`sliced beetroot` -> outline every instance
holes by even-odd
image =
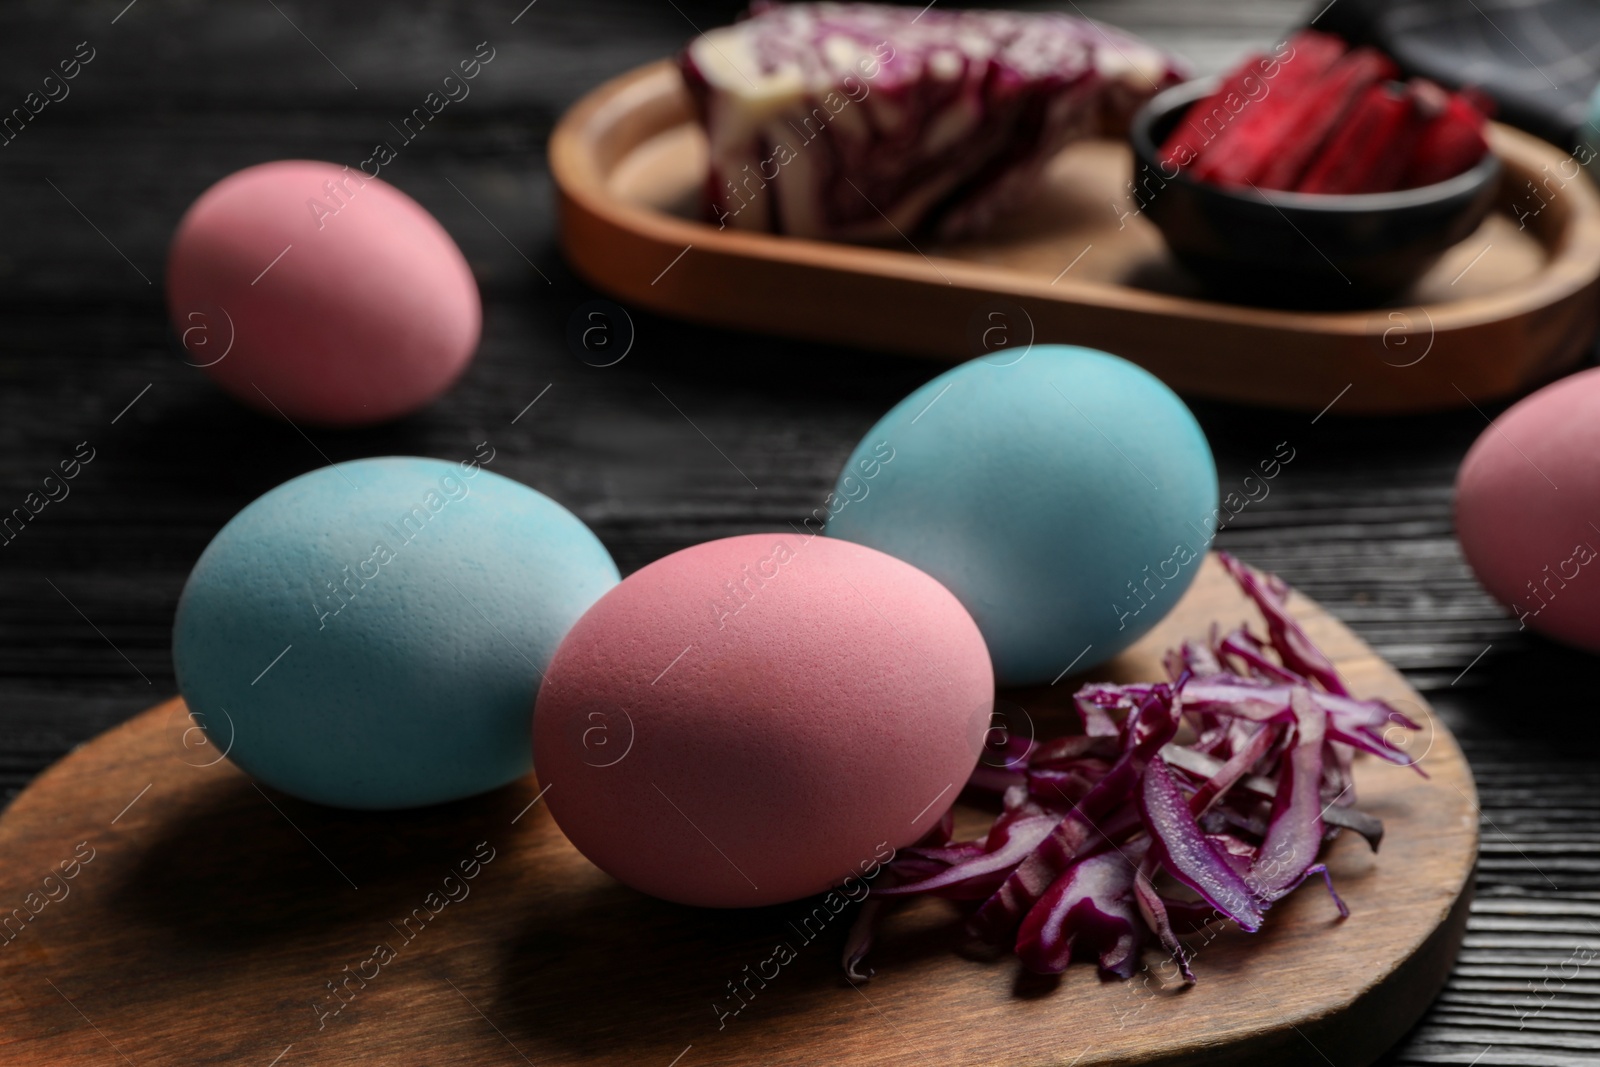
[[[1261,98],[1268,72],[1274,69],[1275,61],[1256,53],[1224,75],[1215,91],[1192,105],[1161,146],[1158,155],[1160,161],[1174,170],[1193,165],[1208,144],[1212,143],[1256,99]]]
[[[1191,105],[1169,132],[1156,155],[1169,178],[1181,168],[1196,179],[1226,185],[1336,195],[1362,194],[1417,187],[1444,181],[1474,167],[1489,151],[1485,130],[1494,103],[1472,86],[1453,93],[1426,79],[1414,78],[1402,86],[1391,81],[1398,73],[1391,59],[1365,46],[1348,52],[1338,38],[1304,30],[1280,47],[1275,57],[1253,54],[1221,77],[1214,91]]]
[[[1485,136],[1486,118],[1466,93],[1450,94],[1444,106],[1419,131],[1409,164],[1401,179],[1401,188],[1418,187],[1446,180],[1475,166],[1489,150]],[[1422,95],[1431,95],[1424,89]]]
[[[1300,94],[1285,121],[1286,135],[1254,178],[1254,184],[1263,189],[1286,190],[1295,188],[1302,174],[1332,133],[1370,87],[1399,73],[1392,60],[1372,48],[1360,47],[1345,55],[1320,79]]]
[[[1287,139],[1296,135],[1301,113],[1306,109],[1307,88],[1320,84],[1325,75],[1341,60],[1345,46],[1338,38],[1304,30],[1289,40],[1291,50],[1280,62],[1279,69],[1269,83],[1269,90],[1263,98],[1250,104],[1213,142],[1203,148],[1200,160],[1193,166],[1194,177],[1223,184],[1244,185],[1258,178]]]
[[[1369,85],[1325,142],[1295,186],[1296,191],[1337,195],[1382,192],[1397,189],[1410,158],[1420,121],[1413,95],[1387,84]]]

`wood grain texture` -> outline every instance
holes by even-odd
[[[1177,264],[1129,194],[1132,155],[1123,144],[1095,140],[1069,146],[1045,169],[1040,192],[979,239],[950,243],[921,238],[883,247],[806,240],[712,226],[697,219],[707,172],[707,147],[675,65],[664,60],[610,81],[579,101],[554,130],[549,163],[559,193],[562,248],[581,275],[621,299],[698,322],[961,362],[990,352],[979,340],[995,313],[1015,348],[1033,341],[1078,343],[1110,350],[1138,362],[1184,393],[1315,412],[1347,384],[1346,411],[1366,413],[1435,410],[1513,395],[1570,367],[1586,353],[1600,324],[1600,196],[1561,151],[1522,132],[1496,124],[1490,137],[1506,168],[1496,212],[1390,306],[1342,312],[1285,311],[1211,301]],[[1564,186],[1538,211],[1525,186],[1546,180],[1563,162],[1573,170]]]
[[[157,4],[102,0],[69,6],[24,0],[0,7],[0,56],[16,94],[86,37],[101,51],[63,104],[50,106],[0,157],[0,506],[12,507],[81,439],[100,449],[71,491],[0,551],[0,792],[9,799],[54,760],[175,691],[169,648],[172,614],[187,571],[220,525],[258,494],[323,462],[391,453],[458,457],[489,438],[507,473],[555,497],[595,529],[625,573],[703,538],[787,528],[821,504],[849,450],[887,408],[942,369],[935,362],[685,325],[630,306],[637,342],[625,361],[604,370],[584,365],[565,343],[569,317],[596,294],[560,258],[545,146],[557,117],[594,86],[680,47],[694,30],[731,20],[743,0],[629,0],[539,1],[513,26],[525,3],[349,0],[334,6],[276,0],[294,26],[266,5]],[[1210,440],[1226,492],[1287,440],[1297,459],[1219,533],[1218,545],[1285,577],[1356,631],[1430,700],[1471,759],[1483,804],[1483,847],[1462,961],[1434,1008],[1386,1059],[1392,1066],[1588,1065],[1600,1060],[1600,972],[1582,954],[1600,951],[1600,724],[1593,683],[1596,660],[1523,631],[1472,579],[1452,535],[1451,484],[1458,461],[1498,407],[1406,418],[1347,418],[1338,385],[1322,418],[1189,399]],[[425,413],[386,428],[309,435],[241,410],[181,362],[160,301],[159,278],[169,235],[192,198],[232,170],[273,158],[317,158],[357,164],[450,65],[487,38],[500,52],[469,100],[451,107],[384,175],[440,219],[466,252],[486,301],[485,340],[462,382]],[[1294,0],[1077,0],[1077,8],[1181,52],[1204,74],[1217,73],[1325,5]],[[665,400],[663,392],[762,486],[751,489]],[[296,25],[362,86],[354,92],[295,29]],[[102,1045],[83,1062],[123,1063]],[[514,425],[512,417],[552,382],[551,391]],[[156,282],[148,287],[118,250]]]
[[[817,912],[818,900],[731,912],[667,905],[624,888],[589,864],[559,834],[531,778],[483,797],[432,809],[378,815],[327,810],[261,789],[223,759],[225,724],[211,723],[211,745],[193,730],[181,700],[161,704],[82,748],[45,773],[0,816],[0,916],[11,916],[0,947],[0,977],[14,997],[0,1006],[0,1044],[10,1065],[54,1064],[110,1046],[137,1064],[181,1053],[185,1063],[238,1063],[293,1046],[297,1063],[503,1063],[511,1046],[531,1062],[570,1065],[666,1063],[690,1045],[700,1065],[904,1063],[1104,1065],[1284,1062],[1320,1054],[1341,1067],[1368,1064],[1415,1022],[1447,977],[1463,934],[1478,836],[1473,782],[1455,740],[1397,674],[1332,618],[1301,597],[1293,607],[1359,695],[1382,695],[1427,726],[1410,744],[1431,778],[1365,757],[1357,762],[1359,806],[1386,821],[1385,849],[1375,857],[1355,835],[1342,834],[1325,855],[1353,917],[1341,922],[1318,882],[1275,906],[1261,935],[1226,930],[1193,939],[1198,985],[1184,988],[1156,947],[1134,982],[1102,982],[1091,965],[1074,966],[1059,982],[1025,979],[1011,960],[981,963],[952,951],[953,908],[925,900],[896,915],[880,937],[876,981],[855,987],[838,973],[839,950],[852,913]],[[1261,621],[1212,558],[1187,595],[1159,627],[1102,672],[1121,681],[1159,677],[1163,650],[1216,622]],[[1070,684],[1013,695],[1045,733],[1069,717]],[[782,942],[797,956],[767,981],[745,987],[746,1006],[727,991]],[[713,845],[684,863],[719,863]]]

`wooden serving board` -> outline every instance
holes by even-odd
[[[724,230],[697,220],[707,169],[707,145],[673,64],[659,61],[602,85],[574,105],[551,136],[550,165],[560,196],[561,242],[572,265],[595,285],[634,305],[719,326],[959,361],[985,354],[984,328],[999,324],[1013,346],[1032,341],[1086,344],[1133,359],[1187,394],[1317,412],[1335,400],[1343,414],[1447,409],[1518,394],[1579,362],[1600,328],[1600,194],[1576,165],[1557,148],[1509,127],[1495,124],[1491,140],[1506,166],[1498,210],[1391,307],[1329,313],[1275,310],[1209,301],[1170,257],[1157,231],[1128,200],[1132,153],[1123,144],[1095,140],[1070,147],[1052,161],[1041,193],[981,241],[868,247]]]
[[[816,901],[745,911],[701,910],[654,901],[617,884],[578,855],[554,826],[531,778],[467,802],[385,815],[331,811],[260,789],[194,734],[181,700],[157,706],[73,752],[38,778],[0,817],[0,905],[16,916],[0,949],[0,1061],[12,1067],[71,1064],[574,1065],[677,1067],[828,1064],[1089,1065],[1370,1062],[1417,1019],[1444,982],[1462,940],[1479,830],[1472,777],[1453,738],[1392,669],[1313,603],[1298,598],[1293,608],[1360,694],[1383,695],[1428,726],[1412,743],[1431,779],[1369,758],[1358,759],[1359,806],[1387,823],[1380,856],[1346,833],[1325,854],[1353,915],[1341,923],[1321,886],[1305,886],[1272,910],[1264,932],[1194,940],[1197,986],[1181,988],[1156,949],[1135,982],[1101,982],[1092,965],[1074,965],[1059,983],[1022,979],[1013,958],[980,962],[953,951],[956,912],[942,901],[919,901],[895,916],[873,958],[879,977],[854,988],[840,974],[838,952],[852,911],[807,944],[795,929]],[[1112,664],[1108,677],[1156,677],[1161,650],[1189,635],[1255,615],[1212,559],[1193,588],[1158,630]],[[721,1029],[712,1005],[784,941],[797,956]],[[1008,695],[1049,732],[1074,684]],[[327,984],[347,979],[342,1008]]]

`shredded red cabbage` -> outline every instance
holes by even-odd
[[[1114,28],[1063,13],[950,10],[931,4],[775,3],[758,0],[745,20],[700,34],[679,56],[684,81],[706,133],[709,161],[707,206],[720,226],[828,240],[897,241],[926,230],[948,238],[976,235],[1027,195],[1050,160],[1071,141],[1118,132],[1143,101],[1187,75],[1178,59]]]
[[[1242,626],[1167,653],[1168,681],[1127,685],[1089,684],[1074,694],[1083,733],[1036,743],[1010,737],[1004,766],[979,765],[967,785],[969,792],[999,794],[1001,810],[984,837],[954,842],[949,815],[922,842],[896,856],[859,914],[845,949],[844,968],[853,981],[871,977],[863,962],[885,911],[901,898],[935,895],[969,907],[968,933],[996,944],[1010,943],[1026,969],[1058,975],[1076,955],[1094,957],[1103,975],[1130,978],[1146,945],[1160,943],[1190,982],[1195,977],[1174,926],[1187,932],[1224,919],[1251,933],[1260,928],[1270,907],[1313,875],[1321,875],[1342,917],[1349,914],[1317,854],[1342,828],[1356,831],[1376,852],[1383,833],[1380,821],[1353,808],[1352,756],[1359,750],[1404,766],[1416,764],[1384,736],[1388,728],[1420,729],[1386,701],[1352,697],[1335,668],[1287,611],[1288,585],[1219,552],[1222,564],[1267,620],[1265,640]]]

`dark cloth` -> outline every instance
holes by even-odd
[[[1600,3],[1593,0],[1338,0],[1311,21],[1315,28],[1339,34],[1354,43],[1369,43],[1391,54],[1408,74],[1422,75],[1451,87],[1477,86],[1497,102],[1499,119],[1572,150],[1581,125],[1592,140],[1600,138],[1600,131],[1587,127],[1589,94],[1600,81]]]

